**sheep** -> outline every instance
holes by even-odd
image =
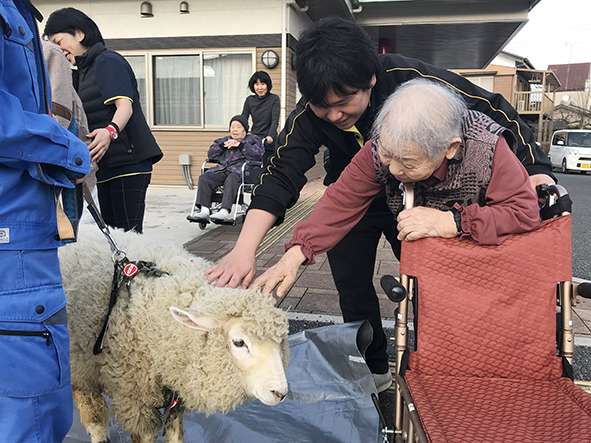
[[[113,266],[108,245],[97,229],[81,233],[78,243],[62,248],[60,255],[62,274],[68,305],[73,396],[79,410],[82,424],[90,435],[92,443],[108,442],[108,409],[102,394],[112,398],[111,413],[135,443],[154,442],[163,423],[157,409],[164,404],[163,391],[165,387],[179,394],[186,408],[206,413],[227,412],[249,398],[255,398],[268,405],[276,405],[286,396],[288,387],[286,379],[288,322],[286,313],[275,307],[272,298],[251,290],[215,288],[206,283],[204,272],[209,265],[205,260],[192,256],[180,247],[159,247],[157,240],[131,233],[113,232],[114,237],[128,257],[154,262],[159,269],[170,274],[157,277],[138,274],[131,284],[131,296],[123,287],[111,316],[103,352],[93,356],[93,347],[108,306]],[[166,423],[165,438],[168,443],[183,442],[182,414],[176,414]]]

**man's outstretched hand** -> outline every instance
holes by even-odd
[[[256,272],[256,259],[255,254],[248,252],[238,250],[235,248],[223,257],[213,266],[206,271],[206,277],[209,283],[217,287],[225,287],[238,288],[236,287],[248,288]]]

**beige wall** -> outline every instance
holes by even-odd
[[[195,185],[200,174],[201,165],[206,158],[208,150],[213,141],[217,138],[227,135],[227,132],[217,131],[153,131],[154,136],[161,147],[164,154],[163,159],[155,165],[151,184],[184,185],[184,180],[181,173],[181,167],[178,163],[178,158],[180,154],[190,154],[192,165],[191,167],[192,175]]]
[[[53,10],[68,7],[74,7],[83,11],[95,20],[105,38],[128,38],[227,35],[260,34],[276,34],[281,32],[281,24],[282,2],[277,0],[226,0],[208,1],[202,0],[190,1],[190,14],[179,14],[179,0],[151,0],[154,17],[144,18],[140,16],[140,1],[133,0],[81,1],[73,2],[50,0],[39,0],[34,3],[46,19]]]
[[[496,76],[494,79],[494,92],[499,93],[505,97],[505,99],[511,103],[513,98],[513,86],[514,76],[510,75],[504,75],[500,76]]]
[[[513,91],[517,85],[514,85],[516,77],[516,68],[499,64],[492,64],[483,69],[468,69],[454,70],[461,75],[465,75],[470,81],[476,73],[485,76],[491,76],[493,79],[493,87],[492,92],[498,93],[504,96],[505,99],[511,103],[513,98]],[[496,62],[499,59],[495,59]]]

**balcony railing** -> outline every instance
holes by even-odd
[[[548,113],[552,112],[554,105],[552,98],[546,93],[535,91],[514,91],[513,96],[513,105],[519,114],[533,114]]]

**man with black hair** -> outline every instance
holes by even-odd
[[[70,384],[69,349],[66,304],[58,258],[57,248],[74,239],[74,228],[63,208],[74,204],[72,191],[67,199],[63,190],[73,190],[75,181],[84,176],[91,169],[87,146],[74,135],[65,129],[51,116],[50,91],[36,21],[42,21],[42,15],[26,0],[1,0],[0,5],[0,267],[2,274],[0,281],[0,442],[62,442],[71,425],[73,416],[72,390]]]
[[[216,285],[233,287],[250,285],[256,270],[255,251],[269,229],[282,222],[286,209],[295,204],[306,181],[305,172],[313,166],[320,146],[325,145],[330,153],[325,185],[333,183],[368,139],[373,122],[384,101],[403,83],[414,78],[425,78],[443,83],[460,94],[470,109],[480,111],[511,131],[508,141],[529,173],[532,186],[543,183],[554,183],[547,158],[536,145],[532,132],[519,118],[515,110],[500,95],[487,92],[460,76],[417,60],[394,54],[378,56],[370,37],[355,23],[336,18],[328,18],[317,23],[303,34],[297,46],[296,68],[298,85],[303,97],[289,117],[279,137],[277,150],[262,174],[242,230],[233,250],[208,271],[208,280]],[[401,243],[397,240],[396,223],[387,207],[383,193],[374,199],[365,216],[327,255],[338,293],[344,321],[370,320],[375,336],[366,353],[366,361],[374,377],[378,391],[385,390],[392,382],[388,367],[385,335],[382,328],[378,299],[372,281],[379,238],[384,234],[398,257]]]

